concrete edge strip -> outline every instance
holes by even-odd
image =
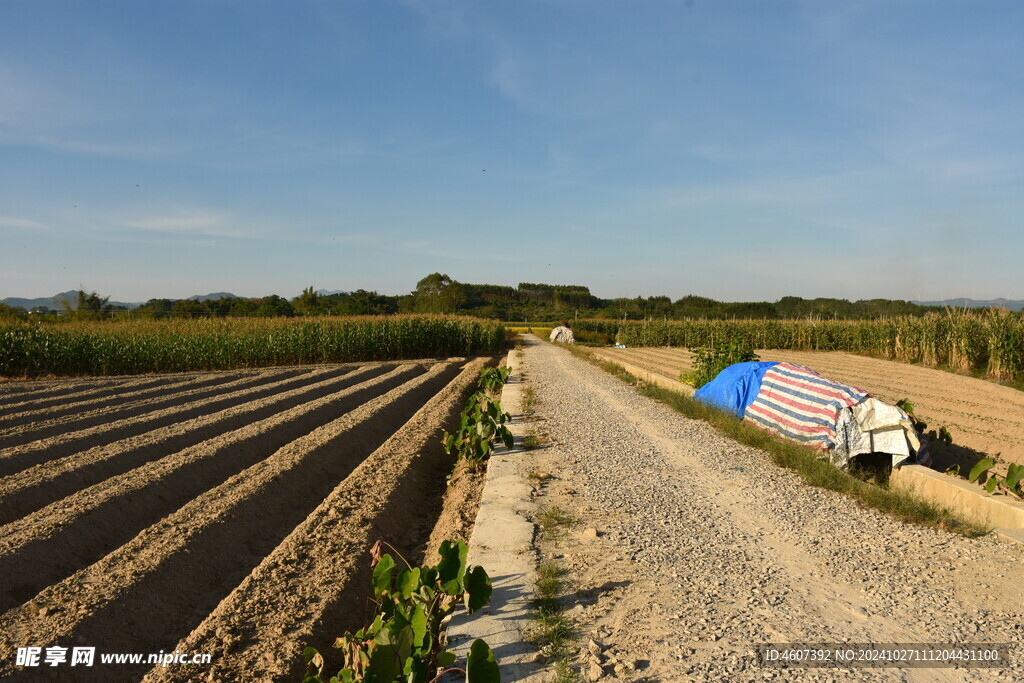
[[[508,426],[516,441],[512,450],[500,446],[490,457],[480,504],[469,544],[468,563],[483,566],[492,580],[493,592],[489,606],[470,616],[461,612],[452,617],[446,632],[450,649],[461,658],[467,657],[473,641],[480,638],[487,642],[499,665],[503,682],[521,680],[542,669],[543,665],[529,661],[535,656],[535,649],[526,639],[525,632],[531,625],[531,604],[535,591],[537,556],[533,546],[534,530],[533,515],[537,508],[531,501],[531,487],[520,465],[523,449],[520,443],[527,433],[527,424],[521,416],[523,384],[521,362],[514,351],[506,359],[512,371],[501,395],[502,408],[513,416]]]

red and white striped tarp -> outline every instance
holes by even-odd
[[[807,367],[783,363],[779,363],[765,371],[757,398],[745,409],[744,418],[765,429],[821,450],[829,450],[834,447],[836,436],[836,425],[841,409],[857,405],[870,395],[858,388],[838,383],[823,377]]]

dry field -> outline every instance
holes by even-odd
[[[949,428],[957,444],[973,450],[999,456],[1008,462],[1024,463],[1024,392],[991,382],[929,368],[838,352],[758,350],[761,360],[787,362],[808,366],[822,375],[859,387],[888,402],[909,398],[915,406],[916,414],[933,428],[944,425]],[[653,348],[601,349],[602,355],[623,360],[673,378],[691,369],[693,354],[686,349],[659,347]],[[962,454],[965,463],[971,460]]]
[[[376,538],[387,538],[412,559],[421,554],[441,514],[441,497],[451,465],[439,445],[439,428],[457,414],[485,359],[392,362],[152,376],[9,383],[0,386],[0,679],[18,678],[13,652],[15,647],[96,646],[96,667],[39,667],[22,673],[30,678],[49,675],[78,680],[191,680],[212,675],[218,680],[298,678],[302,647],[313,644],[326,654],[333,637],[364,624],[369,581],[368,548]],[[212,654],[212,665],[194,667],[138,665],[99,666],[100,653],[170,653],[175,651]]]

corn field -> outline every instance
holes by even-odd
[[[1024,380],[1024,313],[1015,313],[1001,309],[986,309],[981,311],[953,310],[916,317],[897,317],[874,320],[701,320],[616,322],[617,342],[630,346],[666,346],[695,347],[706,346],[717,340],[740,336],[761,349],[844,351],[881,357],[886,359],[933,366],[942,365],[958,371],[982,373],[995,380]],[[608,321],[580,321],[573,326],[587,330],[592,322],[597,331],[607,331]]]
[[[108,322],[76,322],[56,324],[24,323],[0,323],[0,376],[15,377],[102,375],[225,369],[301,364],[370,361],[498,353],[505,345],[505,329],[499,322],[459,317],[433,316],[384,316],[378,317],[282,319],[239,318]]]

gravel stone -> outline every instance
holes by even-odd
[[[986,537],[969,539],[941,530],[911,526],[838,493],[806,486],[796,474],[773,464],[766,453],[734,442],[705,423],[685,417],[599,369],[548,343],[526,347],[524,363],[537,397],[536,415],[556,446],[528,452],[523,469],[550,472],[559,486],[544,485],[538,503],[567,509],[587,531],[602,529],[601,535],[569,534],[554,542],[576,593],[591,596],[586,612],[572,612],[581,633],[593,633],[622,659],[636,662],[636,673],[622,672],[630,680],[828,681],[949,680],[1015,680],[1024,674],[1024,594],[1024,583],[1019,583],[1024,547]],[[771,668],[757,663],[755,645],[790,642],[903,643],[1015,643],[1009,668]]]

